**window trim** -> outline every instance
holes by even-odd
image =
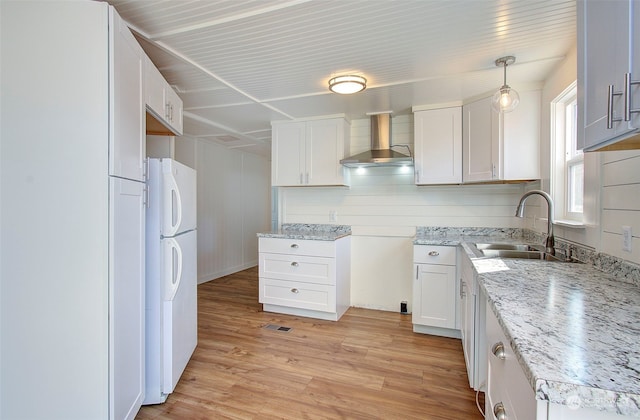
[[[556,205],[554,217],[559,224],[572,227],[582,227],[584,222],[584,206],[582,213],[572,212],[568,212],[569,204],[569,193],[568,189],[569,183],[567,169],[570,162],[575,163],[580,161],[584,167],[584,158],[582,154],[575,156],[568,160],[566,156],[566,114],[567,104],[574,101],[577,95],[577,81],[574,81],[551,101],[550,114],[550,135],[551,139],[550,144],[550,191]]]

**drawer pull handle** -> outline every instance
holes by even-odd
[[[297,244],[292,244],[290,247],[294,249],[300,248],[299,247],[299,245]]]
[[[494,414],[497,420],[508,420],[505,408],[502,402],[499,402],[494,405]]]
[[[293,288],[292,287],[291,292],[296,294],[300,292],[299,291],[297,288]]]
[[[427,254],[430,256],[439,256],[439,252],[437,251],[431,251]]]
[[[292,262],[291,265],[293,267],[297,267],[299,266],[298,262]]]
[[[505,350],[504,345],[502,342],[497,342],[492,348],[492,352],[497,358],[501,360],[505,360],[506,358]]]

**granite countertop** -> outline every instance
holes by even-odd
[[[312,224],[283,224],[280,230],[268,232],[257,233],[258,237],[304,240],[334,241],[343,237],[351,235],[351,227],[344,225]]]
[[[418,232],[413,244],[434,245],[461,245],[471,259],[491,309],[496,315],[504,333],[511,343],[517,358],[538,399],[577,408],[588,408],[640,418],[640,290],[637,285],[623,281],[588,264],[552,262],[537,260],[486,258],[475,258],[466,242],[528,242],[507,233],[498,238],[488,233],[469,236],[463,231],[444,236],[439,232]]]

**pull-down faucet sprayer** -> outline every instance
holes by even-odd
[[[548,225],[546,243],[545,242],[546,253],[551,255],[555,255],[555,244],[553,230],[553,220],[554,208],[553,201],[549,194],[541,190],[531,190],[523,195],[520,199],[519,203],[517,207],[515,216],[523,218],[524,208],[524,204],[527,198],[532,195],[536,194],[542,196],[546,200],[548,208]]]

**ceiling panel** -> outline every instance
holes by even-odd
[[[576,0],[380,0],[376,1],[342,0],[240,1],[212,0],[202,1],[110,0],[136,34],[148,55],[184,100],[185,109],[200,121],[198,126],[185,124],[186,134],[202,135],[207,126],[233,135],[270,130],[270,120],[345,113],[350,118],[359,118],[367,112],[385,107],[397,113],[407,113],[411,106],[457,101],[495,90],[502,82],[502,70],[494,66],[495,59],[505,55],[516,55],[516,63],[508,68],[509,85],[540,83],[576,44]],[[369,80],[367,90],[351,98],[328,93],[327,82],[331,76],[346,73],[362,74]]]

